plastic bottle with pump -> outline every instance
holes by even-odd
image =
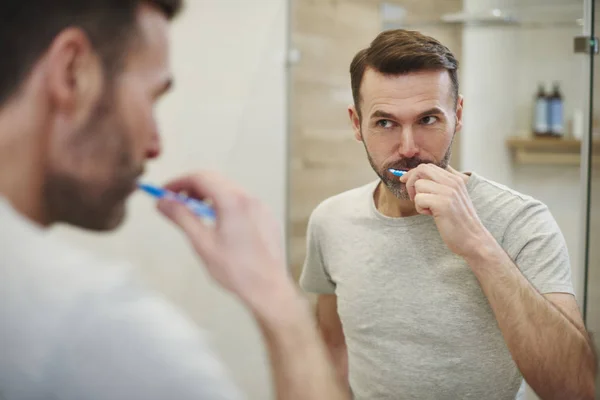
[[[561,137],[564,135],[564,110],[562,94],[561,94],[559,85],[556,81],[553,86],[553,91],[551,95],[548,99],[548,109],[549,131],[552,136]]]
[[[544,85],[540,83],[538,86],[538,91],[535,100],[534,112],[533,131],[536,136],[548,136],[550,131],[549,122],[549,113],[550,109],[549,104],[549,100],[546,94],[544,89]]]

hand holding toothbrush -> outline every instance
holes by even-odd
[[[316,328],[313,313],[306,299],[300,292],[288,273],[282,243],[282,233],[273,217],[261,202],[251,197],[235,184],[214,173],[200,173],[173,181],[164,188],[170,192],[159,201],[159,210],[183,229],[196,251],[203,260],[210,275],[225,288],[237,295],[253,314],[261,329],[269,355],[278,398],[349,400],[351,396],[338,381],[327,351]],[[183,201],[170,193],[184,192],[194,200],[208,200],[215,214],[211,224],[206,224],[194,207],[190,207],[186,197]]]
[[[433,164],[422,164],[403,175],[400,179],[406,186],[410,198],[415,204],[418,213],[433,216],[440,234],[449,249],[456,254],[466,258],[479,244],[495,240],[483,225],[478,216],[467,191],[466,184],[468,177],[451,168],[443,169]]]
[[[176,193],[184,192],[193,199],[210,201],[215,217],[213,226],[208,226],[184,202],[166,197],[159,201],[159,210],[184,231],[197,253],[203,260],[210,275],[225,288],[237,295],[255,312],[260,312],[271,304],[273,291],[283,293],[289,290],[293,291],[293,285],[287,273],[286,262],[281,238],[282,234],[274,218],[263,204],[250,196],[239,187],[216,173],[201,173],[176,180],[166,185],[164,189]]]

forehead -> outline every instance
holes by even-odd
[[[362,108],[369,114],[381,105],[386,105],[400,107],[404,109],[414,108],[443,107],[453,107],[452,83],[448,72],[444,70],[423,71],[397,75],[384,75],[369,67],[365,72],[361,87]]]
[[[169,69],[169,22],[167,18],[158,8],[142,3],[139,7],[137,13],[137,45],[134,46],[134,50],[129,53],[128,62],[129,66],[139,68],[167,73]]]

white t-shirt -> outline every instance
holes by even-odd
[[[83,252],[57,240],[15,212],[8,202],[0,197],[0,399],[11,400],[138,400],[164,400],[239,399],[240,395],[211,351],[201,331],[164,298],[137,285],[133,280],[129,268],[103,264]]]
[[[349,356],[349,380],[356,400],[445,399],[501,400],[514,399],[522,382],[521,374],[511,355],[486,297],[472,271],[463,258],[452,253],[444,243],[432,217],[424,215],[401,218],[386,217],[376,209],[373,198],[378,181],[341,194],[324,201],[311,215],[308,232],[308,251],[301,281],[302,287],[308,292],[336,295],[339,316],[343,326]],[[472,173],[467,185],[469,195],[483,224],[507,252],[524,275],[541,294],[560,292],[573,294],[569,257],[564,239],[548,208],[541,202]]]

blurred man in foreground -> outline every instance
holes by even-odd
[[[382,33],[355,57],[350,68],[354,103],[348,110],[357,140],[363,142],[370,164],[381,179],[324,201],[312,214],[308,230],[308,252],[302,278],[304,290],[318,294],[318,321],[345,385],[349,384],[357,400],[438,399],[514,399],[523,377],[542,399],[593,399],[596,357],[573,294],[569,259],[563,236],[545,204],[472,173],[461,173],[448,166],[452,142],[462,123],[463,100],[459,93],[456,58],[447,48],[434,39],[415,32],[399,30]],[[398,179],[388,169],[402,170],[405,175]]]
[[[178,0],[7,0],[0,9],[0,247],[0,398],[11,400],[51,399],[66,400],[236,399],[241,398],[197,328],[173,307],[156,295],[132,283],[126,269],[104,265],[88,255],[48,237],[46,227],[60,222],[96,231],[112,230],[123,220],[126,198],[132,193],[146,161],[159,156],[160,148],[152,105],[172,86],[168,58],[168,24],[182,6]],[[204,173],[175,180],[168,188],[213,201],[218,217],[215,228],[206,227],[184,207],[174,202],[160,202],[160,210],[184,230],[214,279],[237,296],[250,309],[262,329],[271,359],[279,399],[346,399],[337,382],[307,305],[288,277],[277,225],[264,207],[231,183],[216,175]]]

